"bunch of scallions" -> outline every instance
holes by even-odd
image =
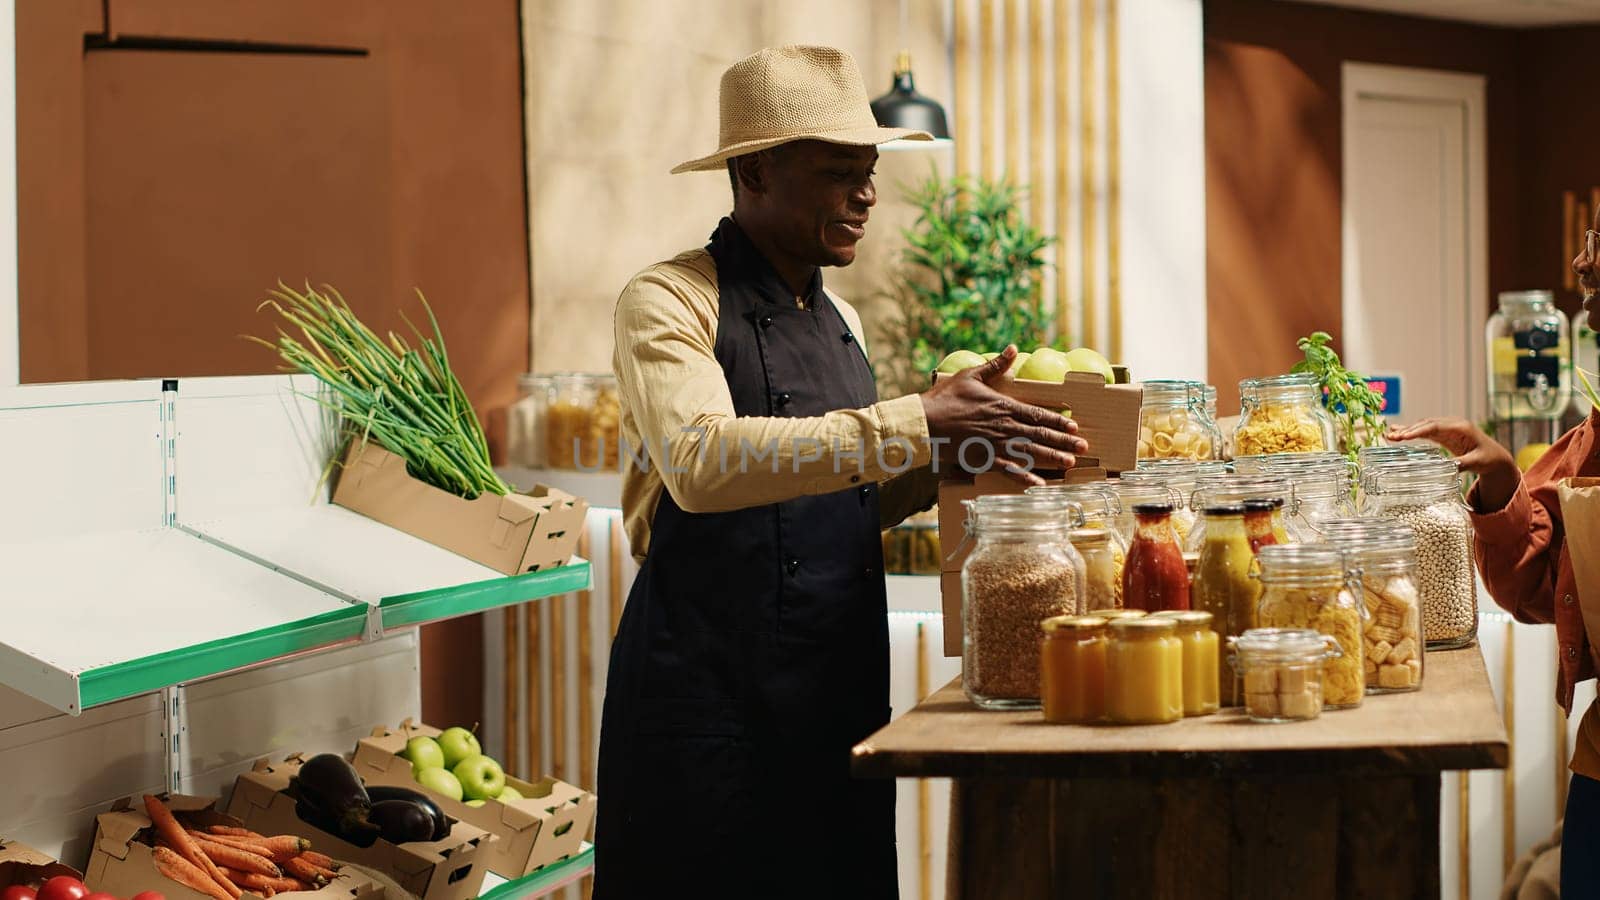
[[[319,291],[307,285],[302,294],[281,283],[259,307],[276,311],[282,319],[276,341],[249,338],[278,352],[288,371],[312,375],[327,389],[312,398],[342,419],[347,439],[373,442],[404,460],[411,475],[442,490],[470,499],[484,493],[506,495],[512,490],[493,470],[483,428],[452,369],[436,317],[419,289],[417,293],[432,329],[430,338],[403,316],[420,344],[414,348],[406,338],[391,331],[385,341],[359,320],[338,291],[326,285]]]

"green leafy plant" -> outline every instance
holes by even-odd
[[[944,179],[935,171],[922,183],[902,189],[919,212],[913,227],[901,230],[907,244],[903,257],[908,276],[897,297],[900,308],[903,346],[910,352],[896,361],[909,368],[910,378],[925,377],[946,353],[958,349],[995,352],[1014,342],[1022,351],[1046,344],[1060,347],[1060,335],[1052,344],[1050,315],[1040,302],[1040,273],[1047,263],[1042,254],[1055,240],[1024,221],[1020,204],[1025,192],[1008,181],[995,182],[962,176]]]
[[[1574,366],[1585,395],[1593,408],[1600,409],[1600,396],[1591,380],[1591,376],[1600,381],[1600,375],[1589,372],[1578,366]]]
[[[1331,347],[1332,336],[1324,332],[1316,332],[1298,340],[1297,344],[1305,358],[1293,366],[1291,373],[1309,373],[1316,377],[1325,394],[1328,408],[1339,423],[1346,452],[1353,460],[1361,447],[1377,445],[1381,432],[1382,396],[1371,389],[1365,377],[1343,367],[1339,356]]]

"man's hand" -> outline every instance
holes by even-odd
[[[1076,435],[1077,425],[1063,415],[1011,399],[990,386],[1010,368],[1017,352],[1013,345],[982,366],[975,366],[939,382],[920,395],[931,436],[948,440],[958,449],[963,442],[974,438],[990,443],[997,458],[1008,458],[1006,443],[1016,438],[1024,439],[1036,467],[1049,470],[1073,468],[1076,454],[1086,452],[1088,443]],[[1016,480],[1027,485],[1043,484],[1043,479],[1017,464],[1013,456],[1004,469]]]
[[[1479,475],[1478,500],[1480,513],[1490,513],[1504,508],[1514,494],[1521,477],[1513,456],[1502,446],[1469,421],[1459,418],[1431,418],[1402,429],[1392,429],[1387,436],[1392,442],[1425,439],[1435,441],[1455,455],[1458,469]]]

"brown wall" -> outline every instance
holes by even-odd
[[[1268,0],[1208,0],[1205,7],[1209,373],[1224,412],[1237,409],[1237,383],[1241,378],[1284,371],[1299,357],[1294,340],[1316,329],[1338,335],[1341,327],[1341,63],[1346,60],[1486,74],[1490,295],[1522,286],[1518,175],[1524,153],[1519,102],[1530,93],[1521,82],[1516,31]]]

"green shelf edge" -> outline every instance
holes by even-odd
[[[480,895],[479,900],[505,900],[532,895],[542,890],[549,890],[552,886],[570,876],[574,871],[591,867],[593,863],[594,846],[586,843],[581,851],[568,859],[548,866],[517,880],[509,881]]]
[[[89,670],[80,674],[78,681],[79,702],[82,709],[236,669],[319,647],[361,638],[367,609],[363,606],[348,605],[306,618],[237,635]]]
[[[382,626],[385,631],[473,613],[585,589],[591,586],[591,566],[587,560],[579,560],[554,569],[383,598],[379,603]]]

